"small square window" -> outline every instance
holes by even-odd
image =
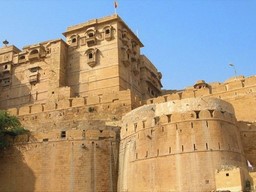
[[[227,178],[229,175],[229,173],[226,173]]]
[[[93,37],[94,35],[94,33],[90,32],[92,33],[88,33],[88,37]]]
[[[66,138],[66,131],[61,131],[61,138]]]

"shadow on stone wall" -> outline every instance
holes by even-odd
[[[28,86],[28,85],[21,83],[21,81],[15,76],[17,75],[9,75],[10,78],[11,76],[11,81],[10,85],[6,86],[1,86],[0,84],[0,109],[6,109],[15,107],[19,106],[20,107],[29,104],[33,104],[37,97],[37,92],[33,93],[35,92],[31,89],[32,88],[34,84],[30,84],[31,87]],[[13,74],[15,72],[14,70]]]
[[[238,127],[239,127],[242,144],[244,151],[246,159],[247,160],[248,160],[255,171],[256,168],[256,139],[255,141],[256,133],[256,123],[252,123],[244,121],[239,121],[238,123]]]
[[[35,190],[35,176],[32,170],[27,166],[26,161],[21,151],[23,151],[17,148],[19,147],[13,146],[11,146],[6,149],[2,149],[0,152],[0,191],[3,192],[34,192]]]

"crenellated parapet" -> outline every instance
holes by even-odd
[[[123,104],[124,107],[127,103],[127,105],[131,105],[130,99],[131,100],[133,96],[135,100],[135,96],[131,94],[132,93],[128,90],[126,91],[122,91],[117,93],[107,94],[103,95],[103,94],[95,96],[78,97],[63,99],[55,102],[51,101],[49,101],[45,103],[43,103],[28,105],[18,108],[11,108],[7,110],[13,115],[17,115],[20,116],[24,115],[33,114],[58,110],[66,109],[74,107],[79,107],[86,106],[91,107],[99,105],[105,105],[109,104],[109,108],[111,108],[111,104]]]
[[[128,90],[116,93],[85,97],[81,98],[74,98],[64,99],[57,102],[52,102],[44,103],[40,104],[28,105],[18,108],[14,108],[8,109],[8,112],[13,115],[17,115],[20,119],[26,128],[32,131],[50,131],[54,129],[59,129],[65,127],[74,127],[78,126],[77,122],[85,120],[89,121],[92,120],[117,121],[121,119],[123,115],[134,108],[134,104],[137,103],[139,106],[139,101],[137,97]]]
[[[241,148],[240,143],[236,141],[233,143],[232,137],[237,138],[237,134],[236,119],[234,115],[233,107],[228,103],[218,99],[207,99],[200,98],[196,99],[192,99],[176,100],[164,103],[147,105],[136,109],[132,111],[123,117],[123,122],[121,132],[121,139],[124,140],[135,137],[138,142],[143,141],[143,143],[147,142],[151,143],[153,139],[157,143],[161,142],[161,137],[170,137],[170,140],[177,141],[177,134],[179,135],[180,143],[173,143],[174,147],[169,144],[169,148],[173,148],[172,153],[190,152],[201,149],[202,150],[222,150],[232,150],[241,152]],[[197,143],[190,143],[190,147],[187,143],[189,141],[188,134],[192,137],[198,137],[198,141],[204,139],[204,143],[201,142]],[[216,129],[220,129],[219,135],[215,135],[218,141],[213,140],[211,134],[215,133]],[[169,154],[168,149],[165,144],[165,149],[163,153]],[[222,135],[223,132],[230,132],[230,134]],[[207,133],[207,135],[200,135],[203,133]],[[180,142],[184,140],[184,144]]]
[[[254,105],[256,104],[255,100],[256,96],[256,76],[253,76],[245,78],[241,75],[240,77],[232,78],[228,80],[223,83],[207,83],[203,81],[198,81],[194,86],[188,87],[186,89],[179,91],[174,91],[170,94],[165,94],[165,95],[143,101],[142,103],[146,104],[161,103],[169,101],[186,99],[187,98],[218,98],[226,101],[232,104],[234,108],[237,119],[240,120],[254,122],[256,121],[256,110],[254,110]],[[250,113],[247,112],[250,111]]]
[[[209,97],[214,97],[219,98],[224,100],[229,99],[234,99],[239,97],[248,96],[255,97],[256,93],[256,76],[252,76],[246,78],[242,76],[241,77],[233,78],[222,83],[217,82],[208,84],[203,81],[201,81],[197,82],[194,86],[188,87],[181,91],[176,91],[175,93],[163,95],[156,98],[149,99],[143,102],[148,104],[153,103],[159,103],[174,100],[179,100],[188,98]],[[201,86],[197,86],[200,85],[201,83]]]

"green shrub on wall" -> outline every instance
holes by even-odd
[[[29,131],[23,128],[18,118],[15,116],[10,115],[8,112],[1,110],[0,111],[0,148],[5,147],[9,145],[8,141],[6,139],[7,136],[11,136],[14,137],[18,135],[24,134],[29,132]]]

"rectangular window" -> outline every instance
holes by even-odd
[[[168,116],[167,114],[167,119],[168,123],[171,122],[171,114],[169,114]]]
[[[159,117],[155,117],[154,119],[154,123],[155,125],[159,124],[160,117],[159,119]]]
[[[66,138],[66,131],[61,131],[61,138]]]
[[[199,115],[200,111],[194,111],[196,114],[196,119],[199,119]]]
[[[142,121],[143,125],[143,128],[145,128],[145,125],[146,121]]]
[[[134,130],[136,133],[137,127],[137,123],[134,123]]]

